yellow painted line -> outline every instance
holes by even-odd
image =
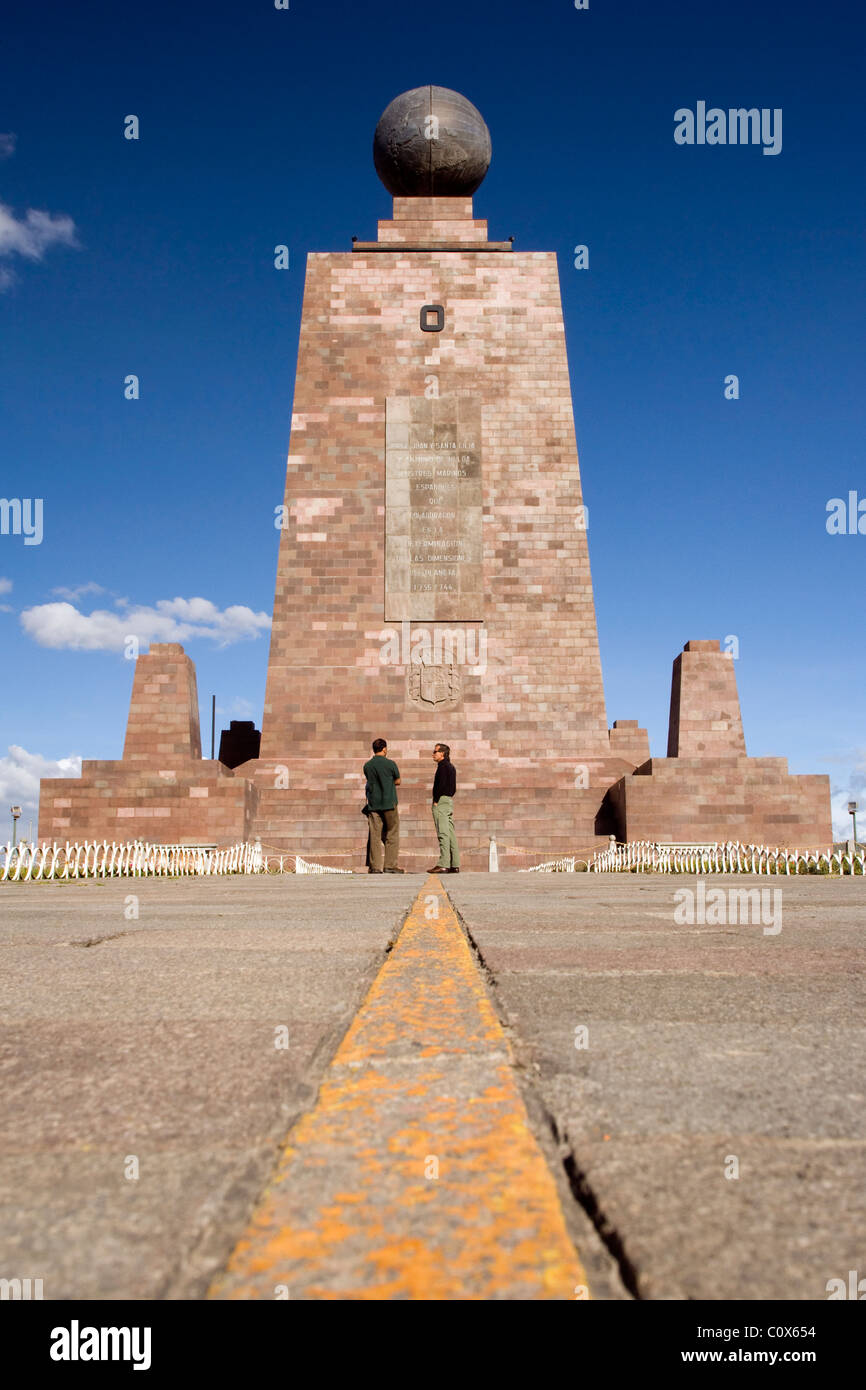
[[[553,1178],[531,1128],[514,1076],[511,1048],[488,998],[478,966],[438,879],[430,878],[416,900],[396,941],[332,1061],[313,1107],[290,1132],[270,1184],[209,1297],[228,1299],[485,1300],[586,1298],[587,1279],[567,1231]]]

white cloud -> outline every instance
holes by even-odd
[[[11,592],[14,583],[8,578],[0,577],[0,594],[5,594]]]
[[[74,247],[78,245],[75,225],[71,217],[65,214],[55,215],[36,209],[28,209],[23,218],[18,218],[9,206],[0,203],[0,257],[5,258],[16,255],[31,261],[41,261],[48,250],[57,245]],[[0,293],[16,281],[14,272],[7,266],[0,264]]]
[[[227,706],[217,705],[216,711],[219,716],[239,720],[249,720],[254,718],[256,712],[252,702],[244,697],[234,697]]]
[[[20,746],[10,745],[6,756],[0,759],[0,840],[11,838],[11,818],[8,813],[11,805],[18,804],[22,806],[22,816],[18,823],[19,838],[27,838],[29,834],[29,821],[33,822],[33,837],[37,837],[39,782],[41,777],[77,777],[81,770],[81,757],[74,755],[58,760],[52,760],[26,750]]]
[[[98,594],[106,592],[104,587],[91,581],[72,588],[59,586],[52,589],[51,593],[59,597],[73,602],[83,596],[90,593]]]
[[[255,638],[272,623],[265,612],[256,613],[246,606],[233,605],[221,610],[212,602],[200,597],[186,599],[178,597],[170,600],[160,600],[153,606],[129,606],[124,599],[117,602],[125,610],[120,614],[104,609],[85,614],[68,601],[38,605],[23,611],[19,620],[25,631],[41,646],[58,649],[122,651],[131,634],[144,646],[152,642],[184,642],[192,638],[204,638],[225,646],[243,640]]]
[[[28,209],[23,219],[17,218],[11,208],[0,202],[0,255],[18,254],[32,260],[41,260],[47,249],[56,244],[75,246],[76,242],[76,231],[73,220],[67,215],[55,215],[35,209]]]
[[[15,152],[17,137],[15,133],[0,133],[0,159],[5,159],[11,157]]]
[[[834,837],[837,841],[851,839],[853,830],[852,818],[848,810],[848,801],[855,801],[859,804],[857,832],[858,843],[866,842],[866,749],[859,749],[854,753],[857,760],[851,769],[847,786],[843,788],[831,787],[831,801]]]

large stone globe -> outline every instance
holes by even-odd
[[[491,156],[491,139],[485,121],[475,106],[455,90],[430,85],[410,90],[395,98],[385,110],[376,127],[373,151],[376,170],[387,190],[394,196],[471,196],[479,187],[489,167]]]

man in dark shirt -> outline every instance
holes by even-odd
[[[366,762],[363,769],[366,780],[367,802],[370,812],[368,819],[370,835],[370,873],[401,873],[405,871],[397,866],[399,850],[399,817],[396,788],[400,785],[399,767],[387,755],[387,742],[383,739],[375,739],[372,744],[373,757]]]
[[[450,760],[450,749],[447,744],[437,743],[433,751],[433,759],[437,763],[432,795],[432,814],[439,842],[439,863],[427,871],[456,873],[460,871],[460,858],[453,818],[453,799],[456,792],[456,771]]]

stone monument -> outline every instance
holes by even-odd
[[[288,468],[260,758],[237,771],[254,777],[260,794],[257,828],[265,844],[305,847],[315,859],[359,841],[359,768],[373,737],[385,737],[402,770],[403,844],[419,866],[430,849],[429,796],[434,742],[447,741],[459,771],[458,820],[463,841],[480,866],[491,834],[520,848],[544,844],[554,853],[607,842],[596,821],[606,787],[634,766],[624,749],[612,749],[608,735],[555,252],[516,252],[511,241],[491,240],[471,201],[492,155],[489,131],[468,100],[441,87],[423,87],[398,97],[384,112],[373,139],[376,168],[394,198],[392,218],[380,222],[376,241],[356,241],[351,251],[311,254],[307,266]]]
[[[650,760],[647,734],[634,719],[607,725],[556,256],[490,238],[471,201],[492,159],[490,135],[479,111],[459,93],[428,85],[396,97],[382,116],[374,136],[374,165],[393,199],[392,217],[378,222],[378,239],[308,256],[260,753],[233,770],[208,764],[208,791],[197,797],[203,819],[165,823],[222,840],[256,833],[268,847],[345,868],[364,865],[363,765],[374,737],[385,737],[401,771],[403,865],[420,869],[435,847],[429,808],[433,743],[448,742],[459,776],[456,816],[465,868],[486,868],[489,836],[506,851],[505,866],[605,846],[610,834],[672,839],[759,838],[804,845],[831,841],[828,779],[790,778],[782,760],[746,759],[732,664],[706,643],[689,643],[677,669],[668,759]],[[164,769],[156,752],[156,709],[149,735],[135,735],[150,759],[120,764],[125,806],[135,802],[138,829],[155,775],[185,787],[195,739]],[[98,822],[66,781],[45,784],[40,833],[78,835]],[[53,819],[50,804],[61,786],[69,814]],[[95,834],[118,835],[104,796],[105,816]],[[139,728],[144,707],[134,694],[129,728]],[[215,808],[234,806],[231,834]]]

